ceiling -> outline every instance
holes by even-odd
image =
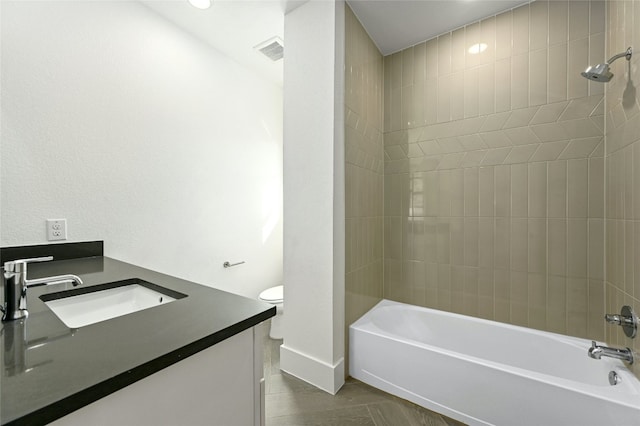
[[[142,0],[143,4],[220,52],[277,84],[282,86],[283,60],[273,62],[261,53],[256,51],[253,47],[277,35],[283,40],[284,30],[284,15],[286,8],[286,0],[213,0],[211,8],[204,10],[198,9],[190,5],[187,0]]]
[[[353,11],[383,55],[387,55],[411,46],[467,24],[529,2],[525,0],[347,0]]]
[[[284,37],[284,15],[309,0],[213,0],[213,5],[207,10],[196,9],[185,0],[142,0],[143,4],[214,48],[277,84],[282,86],[283,61],[273,62],[255,50],[255,46],[275,36]],[[528,2],[524,0],[346,0],[384,56],[456,28]]]

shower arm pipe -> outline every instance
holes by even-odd
[[[606,63],[609,65],[613,63],[616,60],[623,57],[626,57],[627,62],[631,59],[632,55],[632,48],[628,46],[628,49],[624,52],[615,55],[609,59]]]

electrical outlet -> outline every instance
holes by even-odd
[[[47,229],[47,237],[48,241],[63,240],[67,240],[67,232],[66,219],[46,219]]]

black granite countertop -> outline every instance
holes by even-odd
[[[39,296],[72,288],[71,284],[64,284],[29,288],[27,297],[29,316],[26,320],[2,323],[0,334],[2,363],[0,419],[2,424],[42,424],[50,422],[149,375],[255,325],[275,315],[275,307],[264,303],[159,273],[102,256],[32,264],[28,266],[29,279],[64,274],[75,274],[83,279],[85,287],[132,278],[138,278],[187,295],[187,297],[149,309],[75,329],[70,329],[40,300]]]

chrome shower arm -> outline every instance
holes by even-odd
[[[616,60],[620,58],[625,57],[628,61],[631,59],[632,55],[632,49],[630,46],[626,51],[615,55],[609,59],[606,63],[610,65],[612,63]]]

